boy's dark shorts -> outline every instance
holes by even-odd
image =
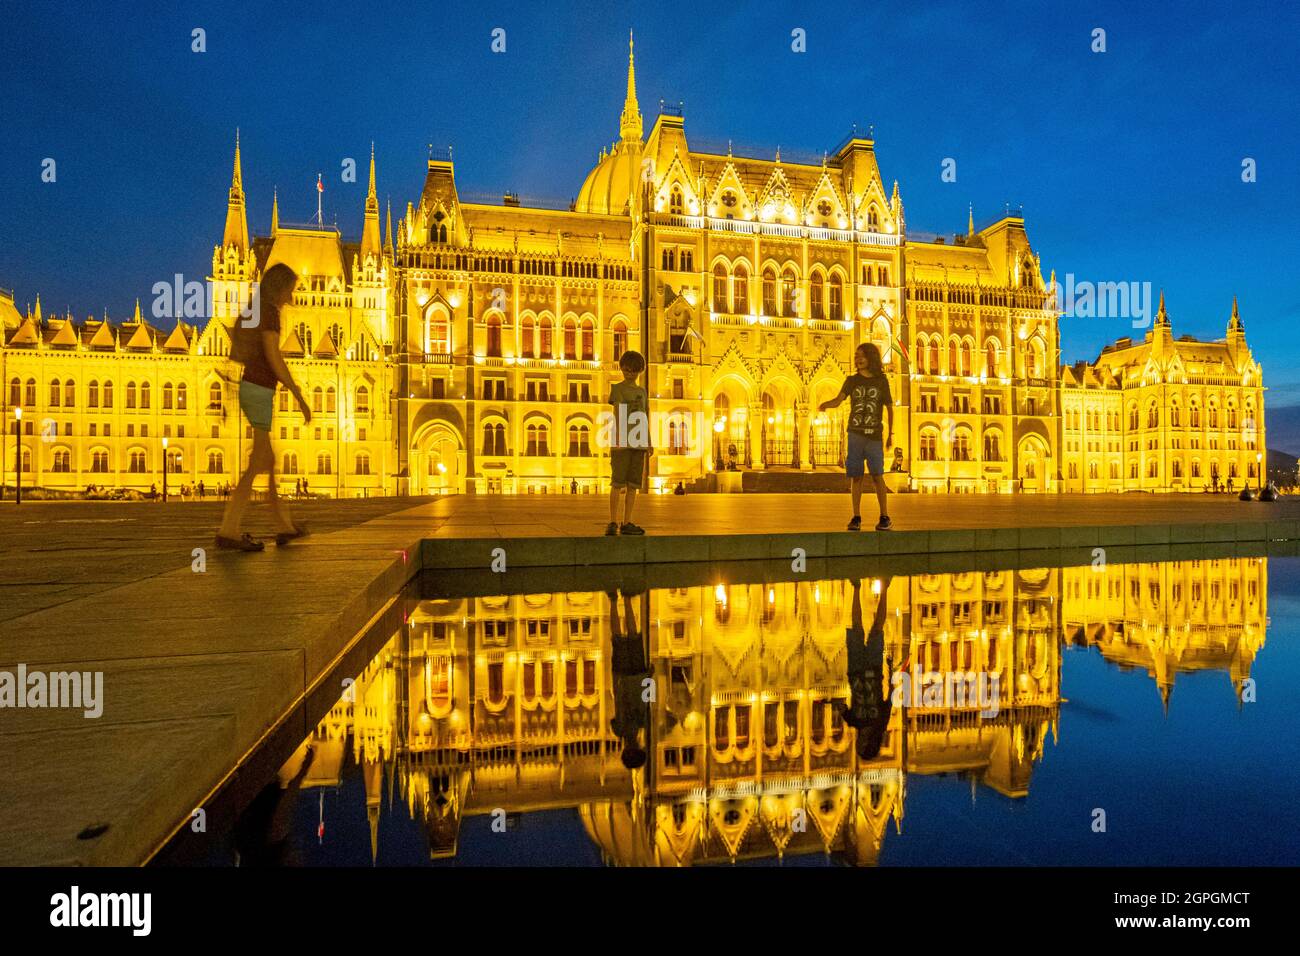
[[[616,448],[610,450],[611,477],[612,488],[640,488],[644,476],[645,457],[647,453],[645,449]]]
[[[882,437],[876,436],[871,437],[857,432],[848,432],[845,464],[846,474],[852,478],[862,477],[864,473],[864,464],[867,472],[873,476],[880,476],[884,474],[883,447]]]

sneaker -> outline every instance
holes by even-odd
[[[892,522],[889,516],[883,514],[875,527],[877,531],[892,530]]]
[[[236,550],[246,552],[258,552],[263,551],[265,547],[264,543],[255,539],[245,532],[239,539],[225,537],[220,535],[215,536],[215,544],[218,549],[227,550]]]
[[[615,522],[609,522],[605,531],[605,536],[616,536],[619,532],[619,525]]]
[[[856,515],[851,518],[846,530],[853,531],[857,531],[861,530],[861,516]]]
[[[645,533],[644,529],[630,522],[625,522],[620,529],[621,534],[626,535],[644,535]]]

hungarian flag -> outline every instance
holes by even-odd
[[[321,174],[318,173],[318,178],[317,189],[319,193],[323,193],[324,190],[323,183],[321,180]]]

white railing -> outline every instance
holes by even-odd
[[[749,235],[754,234],[787,238],[805,238],[818,241],[858,242],[863,244],[879,246],[896,246],[900,244],[900,236],[896,234],[875,232],[867,232],[783,223],[769,223],[754,221],[710,217],[658,214],[655,219],[662,225],[685,228],[705,229]]]

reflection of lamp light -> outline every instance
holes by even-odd
[[[714,432],[721,433],[725,430],[726,420],[726,416],[721,416],[714,422]]]
[[[725,586],[720,583],[715,586],[715,593],[714,591],[715,600],[724,604],[727,602],[727,595]]]
[[[446,466],[443,462],[438,462],[437,469],[440,474],[445,474],[447,470]]]

